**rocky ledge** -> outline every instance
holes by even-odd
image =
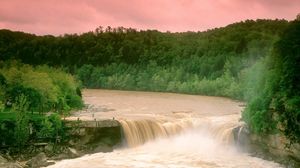
[[[282,134],[264,135],[258,135],[250,132],[247,125],[236,127],[233,131],[234,137],[236,144],[240,150],[249,153],[254,156],[268,160],[274,161],[283,165],[289,168],[300,168],[300,145],[296,144],[288,145],[288,140]]]

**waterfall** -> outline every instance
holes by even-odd
[[[178,134],[184,130],[188,128],[192,128],[193,124],[189,121],[170,122],[164,122],[164,123],[158,120],[148,119],[142,119],[138,120],[118,120],[121,124],[125,140],[128,146],[129,147],[133,147],[144,144],[145,143],[152,140],[159,138],[165,138],[174,135]]]
[[[232,120],[231,115],[226,117],[222,117],[200,118],[189,118],[176,121],[167,121],[169,122],[159,120],[151,119],[146,119],[124,120],[119,120],[122,128],[125,141],[128,147],[135,147],[143,144],[147,142],[152,141],[159,138],[166,138],[175,135],[179,134],[190,129],[196,129],[204,131],[207,134],[218,140],[220,143],[229,144],[233,144],[234,140],[233,132],[232,132],[235,127],[239,126],[239,122],[235,122],[238,120]]]
[[[252,157],[245,153],[241,153],[233,147],[233,129],[239,126],[238,118],[232,116],[193,118],[165,121],[160,118],[153,119],[130,119],[118,120],[121,124],[125,141],[128,147],[117,149],[109,153],[98,153],[71,160],[64,160],[50,167],[55,168],[79,168],[86,167],[109,168],[119,167],[122,168],[140,168],[144,167],[149,168],[163,167],[186,168],[193,168],[197,167],[208,168],[215,168],[219,167],[230,168],[252,167],[259,168],[280,168],[281,166],[275,163]]]

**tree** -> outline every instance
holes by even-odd
[[[27,115],[28,105],[27,99],[26,96],[22,95],[21,95],[17,98],[16,102],[13,107],[13,110],[16,114],[16,122],[14,138],[19,150],[21,150],[26,143],[28,142],[29,136],[29,119]]]

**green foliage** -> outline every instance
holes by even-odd
[[[5,86],[6,85],[6,81],[5,77],[1,74],[0,75],[0,84],[1,86]]]
[[[131,28],[117,27],[99,31],[99,28],[93,31],[79,35],[77,34],[68,34],[60,37],[48,36],[37,36],[19,32],[12,32],[8,30],[0,30],[0,48],[2,60],[15,59],[19,59],[26,64],[37,65],[46,64],[54,66],[64,66],[69,68],[72,73],[77,66],[88,65],[101,66],[116,63],[123,63],[132,65],[137,64],[147,64],[154,60],[159,65],[169,65],[175,62],[183,64],[182,60],[189,62],[187,72],[198,72],[201,76],[212,77],[219,77],[222,73],[223,67],[227,57],[242,58],[246,58],[249,60],[254,60],[265,55],[269,50],[278,36],[287,25],[289,23],[284,20],[245,20],[247,21],[232,24],[222,28],[199,32],[165,33],[154,30],[136,30]],[[198,58],[197,62],[192,63],[188,61],[191,58]],[[87,76],[86,80],[90,79]]]
[[[262,93],[263,87],[264,89],[266,73],[264,60],[260,60],[250,68],[246,69],[241,73],[242,85],[244,92],[244,97],[246,101],[247,99],[248,104],[243,113],[242,114],[243,120],[247,122],[249,125],[252,131],[258,133],[266,131],[265,127],[266,128],[272,128],[267,126],[268,124],[269,123],[264,120],[264,115],[268,109],[268,107],[264,102],[262,98],[263,94]]]
[[[16,122],[14,132],[14,136],[15,142],[19,149],[19,150],[23,148],[23,147],[27,142],[29,138],[29,119],[27,115],[28,105],[27,99],[25,95],[21,95],[17,97],[16,102],[15,104],[14,102],[13,110],[16,114]]]
[[[1,146],[6,146],[11,145],[9,146],[13,146],[17,145],[14,143],[16,142],[15,139],[15,120],[0,120],[0,142],[1,142],[0,146],[3,147]]]
[[[3,102],[0,102],[0,113],[4,111],[5,106]]]
[[[103,88],[114,89],[137,90],[165,91],[186,93],[193,94],[200,94],[233,97],[238,99],[242,98],[239,84],[229,71],[230,70],[225,70],[221,76],[215,79],[209,79],[201,77],[198,73],[190,73],[185,71],[183,65],[174,66],[174,65],[162,67],[153,62],[148,65],[139,65],[133,66],[126,64],[114,64],[103,67],[95,67],[86,65],[78,69],[77,76],[79,79],[83,81],[83,85],[90,88]],[[84,80],[92,74],[91,80]],[[89,67],[89,72],[84,70]]]
[[[13,61],[3,62],[2,68],[0,68],[0,74],[5,74],[2,76],[6,79],[6,83],[5,87],[0,87],[0,91],[3,90],[3,96],[0,95],[2,102],[9,102],[13,104],[15,103],[17,98],[21,95],[26,95],[28,102],[28,110],[34,112],[47,112],[51,110],[59,112],[66,112],[72,109],[76,108],[80,108],[84,105],[79,94],[78,93],[79,83],[70,75],[59,69],[50,68],[46,66],[39,66],[34,68],[28,65]]]
[[[28,109],[29,109],[33,111],[37,111],[42,107],[40,107],[42,103],[42,96],[36,89],[30,88],[32,87],[27,88],[22,85],[17,84],[8,88],[8,89],[6,93],[6,97],[12,102],[10,103],[15,103],[17,102],[17,98],[22,95],[25,95],[29,101],[28,102]]]
[[[41,124],[41,128],[39,131],[37,136],[40,138],[48,140],[55,143],[59,141],[62,141],[65,136],[64,127],[60,117],[58,114],[53,114],[48,117],[45,117],[42,122]]]
[[[246,77],[244,83],[245,97],[248,102],[248,104],[243,114],[243,119],[249,124],[253,131],[260,133],[269,133],[275,130],[282,131],[291,142],[291,143],[300,142],[300,87],[299,83],[300,75],[300,68],[299,64],[300,60],[300,21],[292,21],[288,27],[282,35],[280,39],[274,46],[273,52],[264,60],[259,62],[249,69],[243,72]]]
[[[272,98],[272,102],[271,107],[277,112],[280,123],[283,131],[288,138],[294,142],[300,142],[300,82],[300,65],[299,67],[300,59],[300,20],[297,21],[293,21],[282,35],[280,40],[275,44],[274,52],[270,65],[271,70],[275,72],[278,77],[278,82],[271,83],[273,88]]]
[[[41,124],[41,129],[38,133],[38,137],[41,138],[52,138],[53,136],[53,134],[54,130],[53,125],[49,120],[47,117],[45,118],[44,119]]]
[[[58,137],[62,138],[65,134],[64,133],[64,128],[61,118],[58,114],[53,114],[49,116],[49,121],[53,123],[53,134],[56,138],[60,138]]]
[[[23,64],[17,61],[8,61],[0,63],[0,143],[0,147],[17,147],[18,151],[22,150],[31,142],[36,142],[40,140],[43,142],[52,142],[56,143],[65,140],[64,127],[58,113],[66,115],[73,109],[81,108],[83,104],[81,97],[80,86],[78,81],[77,81],[69,74],[60,69],[51,68],[47,66],[41,66],[33,67],[29,65]],[[48,117],[44,115],[44,112],[50,112],[55,113]]]
[[[56,87],[58,92],[56,104],[55,105],[56,111],[64,112],[68,112],[69,110],[73,108],[78,109],[83,107],[83,103],[80,96],[78,92],[79,85],[77,81],[74,79],[72,75],[66,73],[62,70],[58,69],[53,69],[46,66],[41,66],[37,68],[39,70],[47,73]]]
[[[14,113],[10,112],[10,113],[6,112],[7,115],[11,115],[11,117],[8,117],[0,113],[1,120],[0,121],[0,147],[17,147],[18,150],[21,150],[32,142],[45,142],[58,143],[65,142],[67,136],[65,131],[65,127],[62,121],[60,116],[58,114],[54,113],[49,116],[41,115],[32,115],[30,113],[23,111],[19,111],[25,106],[19,105],[21,106],[14,105]],[[18,102],[24,102],[26,99],[22,98],[22,95]],[[19,104],[25,104],[21,103]],[[26,108],[26,102],[25,105]]]

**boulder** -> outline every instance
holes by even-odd
[[[27,166],[31,168],[38,168],[51,165],[52,164],[54,163],[52,162],[48,162],[47,159],[47,155],[46,157],[45,153],[41,152],[43,153],[40,153],[31,159],[26,163]]]

